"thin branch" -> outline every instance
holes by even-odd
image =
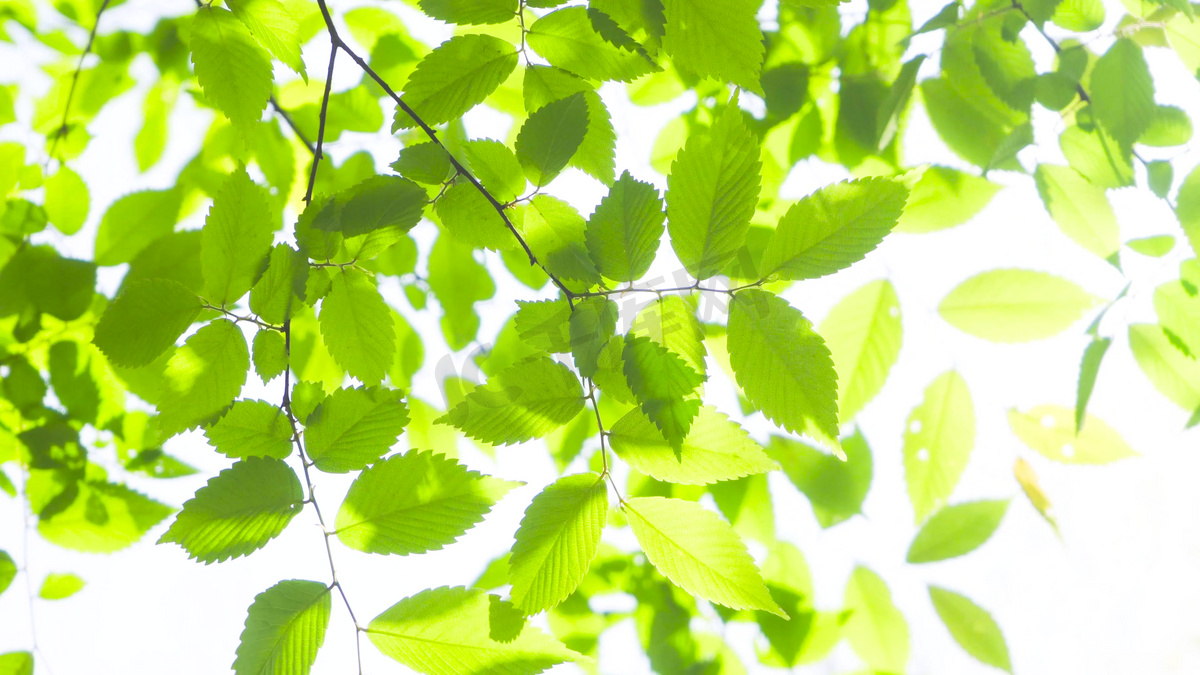
[[[317,141],[313,156],[308,183],[304,200],[306,204],[311,203],[319,163],[323,156],[323,147],[328,105],[331,93],[332,81],[335,68],[335,61],[339,46],[339,40],[331,37],[331,50],[328,65],[327,76],[320,110]],[[322,1],[322,9],[324,5]]]
[[[1053,49],[1056,54],[1062,54],[1062,49],[1060,44],[1045,31],[1043,26],[1037,23],[1019,0],[1012,0],[1012,7],[1019,11],[1034,26],[1037,31]],[[1090,97],[1082,84],[1077,82],[1076,85],[1076,91],[1081,101],[1085,103],[1090,103]]]
[[[306,147],[311,154],[316,155],[316,149],[297,125],[288,111],[281,106],[273,94],[268,101],[277,114],[290,128],[299,141]]]
[[[110,0],[104,0],[97,12],[95,21],[88,36],[88,40],[75,68],[64,106],[62,121],[59,127],[55,130],[51,145],[46,161],[47,166],[54,157],[61,140],[68,132],[68,122],[70,109],[74,98],[85,59],[91,53],[97,33],[101,16],[110,4]]]
[[[216,311],[231,319],[236,322],[245,322],[252,323],[264,329],[273,330],[281,333],[285,328],[265,322],[254,316],[246,315],[247,316],[238,315],[224,308],[203,302],[202,308]]]
[[[619,503],[624,504],[624,501],[611,473],[608,461],[607,434],[602,419],[595,394],[595,386],[594,381],[588,377],[585,381],[588,388],[588,392],[587,396],[593,409],[598,427],[600,440],[600,446],[602,461],[602,476],[608,480],[616,495]]]
[[[355,636],[358,670],[359,675],[363,674],[361,646],[361,635],[364,630],[358,621],[347,595],[338,578],[330,541],[332,533],[327,526],[315,494],[315,485],[310,470],[312,464],[307,457],[300,434],[297,421],[291,407],[290,386],[290,365],[291,327],[289,321],[284,324],[283,330],[285,339],[285,356],[287,363],[284,380],[284,391],[281,407],[288,419],[292,433],[292,442],[296,448],[301,461],[302,470],[307,488],[307,497],[306,502],[312,505],[322,531],[331,577],[330,589],[337,589],[355,628]]]

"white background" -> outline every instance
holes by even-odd
[[[808,505],[781,473],[771,477],[780,537],[798,544],[814,570],[818,607],[839,609],[844,581],[855,564],[865,564],[883,575],[910,624],[913,674],[989,672],[955,645],[929,604],[924,585],[932,582],[964,593],[989,610],[1004,629],[1017,673],[1200,673],[1200,490],[1200,431],[1180,432],[1187,415],[1153,390],[1128,353],[1125,325],[1154,319],[1150,298],[1155,285],[1174,277],[1186,244],[1161,261],[1122,251],[1131,291],[1105,319],[1100,333],[1114,337],[1090,407],[1144,456],[1096,469],[1055,465],[1029,451],[1009,432],[1005,411],[1045,403],[1072,406],[1086,320],[1056,338],[1015,346],[990,344],[955,331],[937,316],[935,306],[954,285],[985,268],[1018,267],[1057,272],[1103,298],[1113,298],[1126,283],[1119,273],[1063,236],[1045,213],[1029,176],[1002,172],[992,177],[1009,186],[970,224],[933,235],[892,235],[863,262],[832,278],[796,284],[784,295],[816,322],[845,294],[874,278],[891,278],[901,297],[905,345],[884,389],[858,420],[874,451],[875,477],[862,516],[822,532]],[[40,673],[222,673],[231,665],[247,607],[255,595],[283,578],[329,580],[320,531],[310,510],[301,514],[281,537],[248,558],[206,566],[189,561],[178,546],[154,546],[169,519],[132,548],[110,556],[76,554],[29,536],[27,560],[34,591],[48,572],[78,572],[89,585],[68,601],[34,601]],[[901,439],[905,420],[931,379],[952,366],[964,374],[974,399],[978,428],[974,455],[952,500],[1015,497],[1001,528],[985,546],[967,557],[919,567],[902,562],[915,528],[903,481]],[[528,501],[557,475],[539,444],[500,449],[495,462],[460,441],[461,454],[470,467],[529,484],[507,495],[487,520],[445,550],[411,557],[368,556],[333,545],[340,577],[363,624],[394,602],[429,586],[470,584],[489,559],[506,550]],[[198,145],[210,119],[181,96],[163,163],[139,177],[130,144],[140,124],[140,97],[155,69],[144,55],[133,62],[140,87],[108,106],[89,128],[96,137],[84,155],[70,164],[86,178],[93,201],[87,227],[75,238],[44,237],[78,256],[88,257],[98,218],[113,199],[135,189],[168,187]],[[649,168],[649,150],[662,124],[692,104],[689,99],[648,109],[630,106],[620,85],[602,89],[618,132],[617,166],[665,188],[665,179]],[[163,482],[128,476],[133,487],[177,506],[228,463],[193,432],[169,442],[168,451],[203,470],[196,476]],[[1144,188],[1110,191],[1125,240],[1155,234],[1181,234],[1171,212]],[[17,43],[0,45],[0,83],[22,82],[21,121],[30,119],[29,95],[49,86],[33,69],[53,57],[12,23]],[[446,351],[437,323],[438,311],[412,312],[390,279],[382,287],[426,340],[426,365],[414,384],[416,395],[442,405],[433,370]],[[1168,49],[1147,49],[1161,102],[1182,106],[1195,116],[1200,86]],[[32,624],[24,577],[0,597],[0,652],[30,648]],[[543,297],[514,282],[492,254],[487,255],[499,287],[495,298],[476,306],[483,317],[480,341],[490,340],[514,308],[513,299]],[[353,672],[353,628],[335,598],[332,621],[314,673]],[[648,673],[631,621],[613,628],[602,642],[603,673]],[[1062,535],[1060,540],[1022,496],[1010,472],[1016,456],[1029,458],[1054,504]],[[191,12],[193,3],[132,0],[104,16],[100,31],[149,27],[162,12]],[[915,105],[906,138],[908,164],[935,161],[964,168],[934,135],[920,107]],[[1038,161],[1064,162],[1058,149],[1059,116],[1035,106],[1036,145],[1019,156],[1030,170]],[[793,199],[847,175],[843,169],[808,159],[793,168],[782,195]],[[591,179],[571,170],[549,190],[589,214],[604,190]],[[383,167],[400,147],[392,138],[348,133],[328,150],[336,160],[368,147]],[[1,500],[0,546],[22,561],[25,518],[21,501]],[[481,109],[468,118],[472,135],[505,138],[508,119]],[[332,518],[349,479],[318,474],[318,499]],[[797,672],[853,672],[859,662],[844,642],[826,662]],[[753,672],[768,671],[755,663],[750,627],[734,626],[727,633]],[[731,415],[738,411],[731,389],[719,374],[707,389],[709,401]],[[411,32],[429,42],[446,31],[396,3],[384,3],[412,19]],[[304,51],[310,72],[320,78],[329,47],[320,34]],[[363,642],[366,673],[404,671]],[[1110,1],[1107,22],[1090,47],[1102,53],[1122,8]],[[1170,150],[1178,182],[1196,162],[1190,148]],[[279,399],[279,379],[264,388],[252,375],[246,395]],[[653,272],[669,279],[677,264],[665,242]],[[1049,69],[1053,54],[1026,28],[1040,70]],[[360,77],[347,58],[339,68],[335,89],[352,86]],[[775,429],[758,414],[745,424],[762,441]],[[912,14],[918,26],[943,4],[919,1]],[[916,39],[908,55],[936,50],[938,38]],[[413,232],[426,252],[435,228],[426,222]],[[103,273],[102,290],[112,293],[124,268]],[[845,15],[861,19],[866,3],[858,0],[842,7]],[[0,137],[39,143],[10,124]],[[609,533],[622,545],[631,541],[627,533]],[[351,3],[332,2],[338,14]]]

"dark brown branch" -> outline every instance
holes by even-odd
[[[309,150],[310,154],[316,155],[316,150],[314,146],[306,137],[302,131],[297,125],[289,112],[280,105],[276,98],[272,95],[269,100],[271,106],[279,117],[283,120],[292,131],[298,140]]]
[[[319,116],[318,134],[313,156],[308,183],[304,200],[306,204],[311,203],[319,163],[323,156],[323,146],[327,115],[337,52],[339,48],[338,39],[332,39],[326,79]]]

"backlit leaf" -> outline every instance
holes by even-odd
[[[845,456],[844,460],[790,438],[773,436],[767,450],[769,457],[778,462],[791,482],[806,496],[821,527],[829,528],[860,514],[873,477],[873,461],[871,451],[860,432],[842,439],[841,443]]]
[[[989,614],[966,597],[952,591],[935,586],[929,586],[929,593],[935,609],[957,643],[970,655],[981,662],[1011,672],[1009,652],[1000,628]]]
[[[938,510],[924,524],[911,543],[906,558],[908,563],[928,563],[965,555],[985,543],[999,526],[1008,508],[1009,500],[983,500],[945,506]]]
[[[664,227],[665,216],[662,200],[653,185],[636,180],[626,171],[613,185],[587,221],[586,238],[588,252],[600,273],[607,278],[622,282],[637,281],[647,272],[657,252]]]
[[[1119,230],[1115,215],[1102,187],[1094,185],[1072,168],[1045,164],[1040,164],[1034,174],[1040,196],[1048,211],[1063,233],[1091,252],[1102,258],[1107,258],[1120,249]]]
[[[881,390],[892,367],[898,358],[902,339],[902,329],[899,302],[892,284],[887,279],[869,283],[843,298],[829,313],[819,329],[831,353],[838,377],[838,409],[840,421],[846,425]]]
[[[893,231],[912,233],[926,233],[950,228],[966,223],[988,205],[1001,186],[986,179],[943,166],[932,166],[927,169],[913,187],[903,211]]]
[[[236,17],[243,22],[260,44],[268,50],[272,55],[306,80],[307,76],[301,54],[300,27],[295,17],[284,4],[276,0],[230,0],[227,4]]]
[[[147,365],[174,345],[179,336],[183,334],[200,313],[202,306],[200,298],[179,283],[164,279],[150,279],[136,282],[127,286],[106,309],[96,326],[94,339],[95,343],[113,363],[131,368]]]
[[[228,10],[206,5],[196,12],[191,24],[190,41],[196,77],[206,96],[246,135],[260,119],[271,95],[273,76],[270,57],[254,38],[250,31]]]
[[[603,80],[631,81],[658,68],[646,55],[638,51],[623,48],[605,40],[594,28],[585,7],[567,7],[550,13],[540,18],[529,27],[528,41],[531,47],[551,64],[585,78]]]
[[[866,567],[858,566],[852,571],[844,592],[844,604],[852,613],[844,628],[847,637],[853,649],[866,664],[879,671],[900,673],[906,670],[910,652],[909,628],[903,614],[895,604],[884,580]]]
[[[1092,71],[1090,93],[1096,117],[1114,138],[1125,147],[1132,145],[1150,125],[1155,115],[1154,84],[1140,46],[1132,40],[1123,38],[1117,40],[1096,63]]]
[[[361,469],[383,456],[396,441],[408,421],[407,410],[400,391],[376,387],[341,388],[324,399],[307,418],[304,436],[308,456],[316,467],[324,471],[339,473]]]
[[[1009,423],[1014,433],[1027,445],[1049,459],[1068,464],[1105,464],[1137,455],[1116,431],[1097,417],[1087,415],[1078,433],[1075,432],[1073,411],[1066,407],[1047,404],[1033,407],[1026,414],[1011,408],[1008,413]]]
[[[756,17],[756,4],[748,0],[666,0],[663,4],[667,22],[662,46],[681,70],[721,81],[728,81],[742,88],[761,94],[760,78],[764,52],[763,39]]]
[[[530,181],[539,187],[546,185],[564,169],[580,146],[587,132],[588,122],[587,104],[582,94],[577,94],[552,102],[533,112],[523,124],[517,136],[515,147],[517,157]]]
[[[672,447],[680,448],[700,408],[700,400],[692,394],[705,378],[691,368],[682,358],[648,338],[628,335],[622,353],[626,380],[643,413],[657,428]]]
[[[307,675],[324,640],[331,612],[331,589],[321,582],[289,580],[279,582],[256,596],[248,611],[237,651],[237,657],[232,667],[237,675]]]
[[[323,301],[319,317],[321,333],[329,352],[341,367],[365,384],[379,384],[392,363],[396,347],[394,329],[390,310],[372,281],[367,275],[353,268],[343,268],[333,274],[332,288]]]
[[[975,429],[974,407],[965,381],[956,371],[948,371],[937,378],[926,388],[923,402],[910,413],[906,426],[903,442],[905,475],[909,496],[914,508],[916,523],[921,523],[932,513],[943,505],[953,492],[967,464],[974,445]]]
[[[512,73],[518,62],[517,50],[510,43],[490,35],[472,34],[456,36],[440,45],[422,59],[410,76],[403,92],[403,99],[426,124],[437,125],[459,117],[486,99]],[[402,110],[397,109],[392,131],[417,126],[415,120]]]
[[[292,428],[286,413],[277,406],[262,400],[239,400],[216,423],[205,430],[205,434],[211,444],[221,453],[233,458],[260,456],[284,459],[292,452]]]
[[[222,307],[234,303],[250,290],[261,269],[263,259],[270,253],[274,229],[265,191],[251,180],[245,170],[238,169],[227,179],[209,211],[202,233],[201,244],[201,262],[205,283],[205,297],[211,304]]]
[[[243,333],[233,321],[218,319],[203,327],[187,339],[170,358],[163,374],[163,387],[157,403],[160,429],[166,437],[209,421],[223,410],[237,396],[245,382],[250,366],[249,352]]]
[[[583,406],[584,400],[582,387],[578,379],[568,368],[546,357],[532,357],[506,369],[475,389],[438,421],[451,424],[477,440],[495,444],[512,444],[543,436],[554,429],[571,421]]]
[[[962,282],[945,297],[938,308],[942,318],[960,330],[987,340],[1006,343],[1030,341],[1050,337],[1066,329],[1097,303],[1098,299],[1070,281],[1045,272],[1017,269],[1001,269],[981,273]]]
[[[41,599],[50,600],[58,600],[68,598],[83,589],[86,583],[81,577],[70,573],[51,573],[46,575],[38,594]]]

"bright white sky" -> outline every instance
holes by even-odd
[[[905,335],[901,357],[883,391],[859,418],[875,455],[875,476],[863,516],[822,532],[805,501],[781,474],[771,476],[780,536],[796,543],[810,560],[820,608],[839,608],[844,580],[857,562],[882,574],[911,625],[913,674],[989,672],[955,645],[928,603],[926,582],[961,591],[989,610],[1005,631],[1016,672],[1026,675],[1200,673],[1200,493],[1193,486],[1200,469],[1200,431],[1180,432],[1187,416],[1155,391],[1129,356],[1126,323],[1155,320],[1150,299],[1154,287],[1175,275],[1186,245],[1160,261],[1125,252],[1122,260],[1134,287],[1103,323],[1102,333],[1116,338],[1103,367],[1090,410],[1114,426],[1143,457],[1102,468],[1065,467],[1045,461],[1024,447],[1007,429],[1006,409],[1046,403],[1072,405],[1086,322],[1053,339],[1013,347],[987,343],[953,330],[936,315],[935,306],[954,285],[985,268],[1018,267],[1056,272],[1104,298],[1114,297],[1126,283],[1117,272],[1063,236],[1046,214],[1029,177],[1002,173],[993,177],[1009,185],[977,219],[960,228],[931,235],[893,235],[861,264],[835,277],[797,284],[784,295],[817,322],[840,297],[871,280],[887,276],[900,293]],[[223,672],[231,665],[247,607],[255,595],[283,578],[328,579],[327,562],[315,520],[308,510],[277,540],[250,557],[207,567],[188,561],[179,547],[153,545],[166,522],[129,550],[108,557],[71,553],[29,538],[29,566],[35,589],[47,572],[80,572],[89,586],[65,602],[36,601],[37,639],[54,673]],[[903,478],[900,439],[907,415],[934,376],[957,367],[971,386],[978,423],[976,450],[952,501],[1015,496],[1003,525],[990,542],[967,557],[920,567],[902,563],[914,530]],[[446,550],[410,557],[366,556],[334,545],[339,574],[363,623],[398,600],[429,586],[469,584],[491,557],[507,549],[529,499],[557,476],[539,447],[502,448],[495,462],[460,442],[464,461],[478,469],[529,484],[510,493],[487,520]],[[151,63],[141,56],[133,69],[143,81],[136,91],[108,107],[90,128],[96,137],[86,154],[72,163],[92,188],[92,210],[84,233],[58,244],[87,257],[98,219],[112,199],[137,188],[169,186],[207,126],[206,117],[181,96],[165,159],[157,168],[138,178],[130,148]],[[618,132],[617,165],[665,188],[665,179],[650,168],[647,155],[660,126],[691,103],[634,109],[616,85],[603,90]],[[198,433],[172,440],[167,450],[202,469],[202,475],[165,482],[129,477],[135,488],[177,506],[229,461],[209,450]],[[1180,231],[1169,210],[1146,190],[1110,191],[1125,239]],[[1160,101],[1200,112],[1200,86],[1168,49],[1148,49]],[[413,313],[390,280],[383,289],[426,339],[426,366],[415,386],[418,396],[442,404],[432,371],[446,351],[433,313]],[[29,611],[23,578],[0,597],[0,652],[30,648]],[[348,673],[354,660],[353,631],[342,607],[335,601],[332,621],[314,673]],[[1010,468],[1017,455],[1030,459],[1056,508],[1063,539],[1058,539],[1019,492]],[[480,304],[482,341],[495,334],[519,299],[534,295],[511,280],[490,254],[499,288],[494,300]],[[602,645],[604,673],[648,673],[648,664],[627,647],[637,636],[630,621],[610,630]],[[1,82],[23,81],[50,53],[15,30],[17,45],[0,44]],[[921,110],[915,109],[906,138],[909,164],[931,161],[961,166],[936,138]],[[1035,105],[1038,145],[1019,155],[1027,168],[1040,161],[1063,163],[1056,140],[1062,121]],[[792,171],[784,196],[797,197],[846,176],[841,168],[805,161]],[[604,193],[598,183],[570,171],[549,190],[588,214]],[[132,0],[105,16],[102,28],[150,26],[162,3]],[[0,500],[0,543],[20,561],[23,536],[21,504]],[[390,138],[349,134],[328,150],[338,159],[368,146],[386,164],[399,146]],[[318,499],[332,515],[350,481],[346,477],[318,475]],[[472,135],[503,137],[508,121],[483,110],[468,119]],[[844,643],[827,662],[797,672],[841,673],[856,670],[858,661]],[[738,410],[729,383],[713,381],[708,400],[731,415]],[[729,628],[751,672],[765,672],[750,652],[750,628]],[[398,672],[399,666],[364,644],[366,673]],[[1190,148],[1170,151],[1179,181],[1197,161]],[[324,62],[328,44],[318,37],[305,52],[311,71]],[[279,399],[279,381],[264,387],[252,376],[246,395]],[[651,278],[678,268],[665,244]],[[944,3],[918,1],[913,23],[919,25]],[[1034,36],[1026,36],[1044,70],[1053,53]],[[759,415],[745,423],[761,441],[774,429]],[[336,80],[344,89],[358,80],[348,61]],[[424,20],[412,32],[427,39],[442,29]],[[1122,11],[1111,1],[1103,34],[1109,33]],[[427,252],[433,227],[420,226],[414,234]],[[934,50],[937,39],[915,40],[910,53]],[[860,18],[867,3],[854,0],[844,12]],[[451,360],[469,376],[465,354]],[[1101,53],[1109,40],[1097,37],[1091,47]],[[333,2],[340,13],[351,3]]]

